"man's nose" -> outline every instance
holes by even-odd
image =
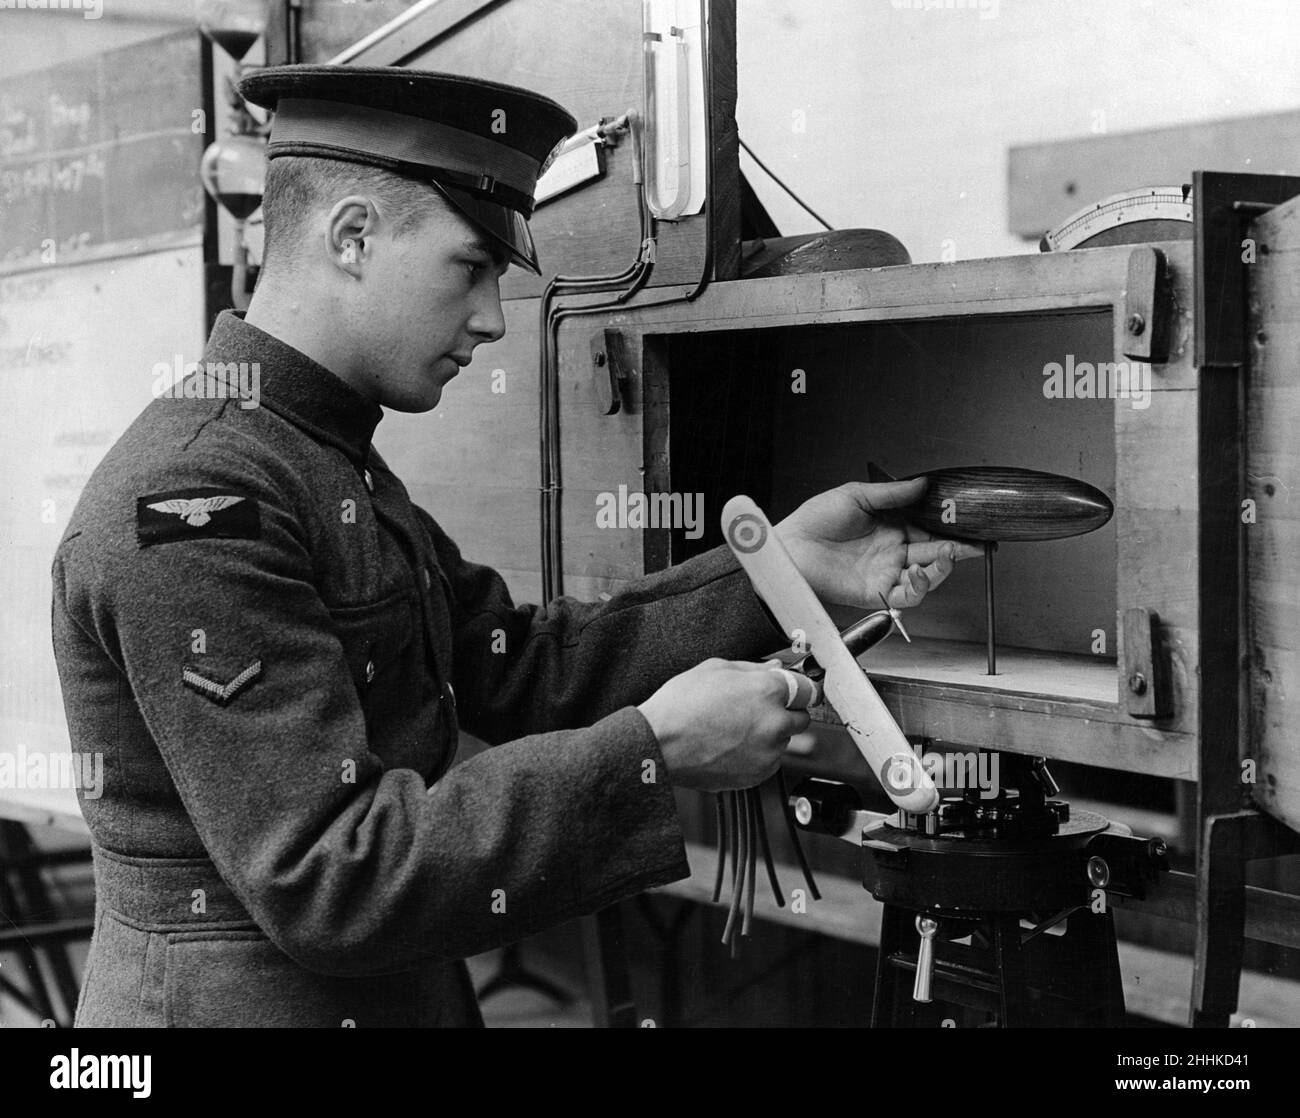
[[[499,340],[505,334],[505,323],[497,285],[493,284],[490,288],[484,292],[477,302],[468,324],[468,328],[476,337],[488,342]]]

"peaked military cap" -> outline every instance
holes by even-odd
[[[535,246],[527,225],[533,209],[536,183],[566,138],[576,132],[577,122],[562,106],[546,97],[518,87],[462,76],[394,67],[293,65],[263,68],[245,75],[238,88],[248,102],[275,111],[267,152],[268,159],[284,156],[322,157],[377,166],[430,183],[464,217],[506,249],[514,261],[540,274]]]

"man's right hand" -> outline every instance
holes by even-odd
[[[670,679],[638,708],[655,732],[673,784],[714,792],[752,787],[775,773],[791,735],[805,730],[811,721],[805,711],[785,709],[789,696],[788,674],[763,664],[712,658]]]

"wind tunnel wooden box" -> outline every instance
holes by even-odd
[[[1108,493],[1116,508],[1110,523],[1091,534],[1059,541],[1003,544],[996,555],[998,674],[986,676],[983,565],[971,560],[907,619],[913,644],[891,638],[861,660],[905,732],[955,744],[1006,749],[1157,776],[1195,779],[1197,767],[1197,397],[1187,312],[1171,315],[1168,361],[1138,369],[1138,395],[1063,399],[1048,395],[1046,369],[1125,364],[1129,247],[1057,254],[717,283],[697,303],[640,311],[610,319],[638,372],[646,492],[703,493],[704,533],[694,542],[682,531],[648,530],[644,564],[650,570],[722,541],[717,516],[730,494],[747,491],[777,520],[814,493],[849,479],[865,479],[869,461],[900,477],[929,468],[972,464],[1020,466],[1077,477]],[[1173,308],[1190,307],[1191,245],[1166,244]],[[1136,672],[1167,687],[1165,717],[1145,717],[1128,679]],[[591,323],[570,334],[569,369],[581,367]],[[580,408],[581,375],[569,376],[569,407]],[[1124,629],[1154,615],[1154,636]]]

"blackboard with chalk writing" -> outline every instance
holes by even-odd
[[[0,211],[5,217],[0,250],[0,274],[154,250],[197,240],[201,236],[204,198],[197,171],[203,149],[202,94],[198,32],[183,31],[0,81]]]

